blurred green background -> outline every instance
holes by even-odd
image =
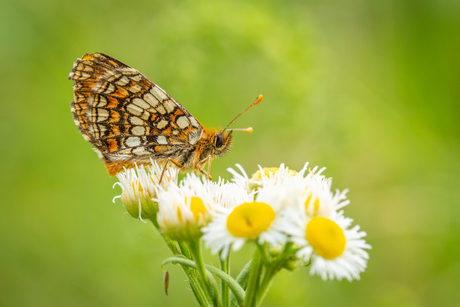
[[[460,306],[460,195],[459,191],[460,159],[460,1],[451,0],[323,1],[57,1],[8,0],[0,2],[0,91],[1,171],[0,182],[2,210],[0,225],[0,306],[196,306],[179,268],[170,266],[171,283],[168,297],[164,295],[160,262],[170,255],[154,228],[125,214],[120,202],[112,203],[112,198],[120,193],[87,142],[83,140],[73,122],[69,106],[72,96],[72,83],[67,77],[74,61],[85,53],[104,52],[139,70],[167,91],[205,125],[223,127],[260,94],[264,94],[264,101],[239,119],[232,127],[254,127],[254,134],[236,134],[234,148],[227,156],[213,162],[213,175],[231,179],[225,168],[241,163],[251,174],[257,165],[276,166],[283,162],[294,169],[300,169],[306,161],[327,168],[325,174],[334,178],[333,188],[348,189],[351,202],[345,212],[368,233],[367,240],[372,246],[368,268],[360,281],[323,281],[318,277],[309,277],[307,269],[280,273],[263,305],[270,306]],[[251,255],[251,247],[234,254],[235,272]]]

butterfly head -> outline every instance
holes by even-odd
[[[218,156],[222,155],[228,152],[230,149],[233,142],[233,130],[227,131],[226,132],[225,130],[214,133],[212,139],[212,149],[213,155]]]

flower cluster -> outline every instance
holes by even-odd
[[[216,183],[189,173],[178,185],[177,180],[177,170],[167,169],[160,183],[161,168],[154,161],[148,169],[129,170],[119,175],[120,185],[123,190],[121,198],[124,205],[132,216],[143,219],[148,218],[157,222],[161,232],[173,240],[180,242],[191,243],[202,240],[205,246],[225,260],[231,251],[239,250],[245,243],[254,243],[261,254],[262,259],[267,265],[275,263],[280,268],[294,269],[299,264],[310,265],[310,274],[320,275],[324,280],[331,279],[359,279],[360,275],[366,268],[368,257],[366,250],[371,248],[362,238],[367,234],[359,230],[359,226],[352,227],[352,219],[345,217],[343,208],[349,203],[346,197],[347,190],[332,192],[331,188],[332,180],[322,175],[324,168],[308,169],[308,163],[298,172],[289,169],[282,164],[279,168],[261,168],[250,178],[241,166],[237,164],[238,172],[233,169],[228,170],[233,176],[232,183],[219,179]]]
[[[369,256],[365,249],[372,248],[362,238],[367,234],[359,230],[359,226],[351,227],[353,220],[344,216],[343,208],[350,203],[346,198],[347,190],[332,192],[331,188],[332,180],[321,174],[325,168],[320,169],[316,167],[308,170],[308,162],[301,171],[297,172],[289,169],[282,164],[279,168],[260,168],[250,179],[241,166],[237,165],[241,174],[232,169],[228,169],[234,176],[233,181],[256,193],[256,201],[269,205],[275,213],[269,228],[258,236],[258,243],[269,242],[272,248],[279,249],[289,242],[293,243],[291,250],[295,251],[295,257],[305,264],[311,264],[310,273],[320,275],[323,280],[332,279],[344,279],[351,280],[360,278],[359,274],[365,270]],[[213,221],[204,231],[212,228]],[[215,237],[210,232],[204,236]],[[256,212],[254,218],[261,219]],[[231,225],[228,218],[227,227]]]

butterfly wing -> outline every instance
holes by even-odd
[[[180,156],[181,152],[189,148],[199,140],[203,129],[200,123],[182,106],[158,86],[148,79],[138,71],[111,57],[101,53],[85,54],[75,62],[68,79],[74,80],[74,99],[71,103],[71,108],[75,122],[84,138],[90,142],[101,158],[105,161],[111,175],[123,170],[123,166],[132,167],[135,162],[141,163],[148,162],[150,158],[157,160],[164,160],[170,157]]]

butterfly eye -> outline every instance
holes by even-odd
[[[215,146],[218,148],[222,147],[223,143],[224,143],[224,139],[223,135],[219,133],[215,135]]]

